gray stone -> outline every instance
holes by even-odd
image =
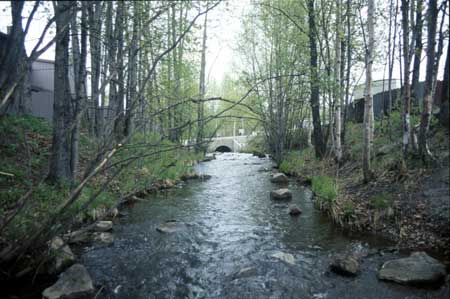
[[[114,241],[114,236],[112,233],[106,232],[96,232],[98,233],[94,233],[93,236],[94,241],[109,245],[110,243],[111,245]]]
[[[292,199],[292,194],[289,189],[285,188],[284,188],[276,190],[272,191],[271,191],[270,195],[271,199],[276,200],[288,200]]]
[[[75,264],[68,269],[63,273],[60,276],[56,283],[43,291],[42,296],[45,299],[69,299],[88,298],[94,293],[94,288],[92,280],[88,272],[84,266],[80,264]]]
[[[208,162],[213,160],[217,158],[216,157],[215,154],[207,154],[202,161],[203,162]]]
[[[281,173],[274,173],[271,178],[271,182],[276,183],[288,183],[289,181],[288,177],[285,174]]]
[[[106,232],[112,230],[113,226],[113,225],[112,221],[98,221],[94,226],[94,231],[99,232]]]
[[[414,252],[409,257],[388,261],[384,263],[378,273],[378,277],[383,280],[393,281],[402,284],[419,285],[434,284],[444,280],[446,273],[445,266],[435,259],[431,257],[424,252]]]
[[[174,233],[184,229],[185,225],[182,223],[175,221],[166,221],[158,226],[156,229],[158,232],[163,233]]]
[[[301,214],[302,212],[302,210],[298,207],[299,206],[293,205],[289,207],[289,214],[292,216],[297,216]]]
[[[330,269],[334,272],[338,274],[349,276],[354,276],[358,273],[360,268],[360,264],[357,258],[351,255],[341,256],[343,255],[338,255],[333,258],[333,259],[330,265]]]
[[[257,157],[260,158],[266,158],[266,154],[261,152],[255,151],[252,153],[252,155]]]
[[[49,272],[51,274],[57,274],[61,272],[68,267],[74,263],[76,259],[75,256],[68,245],[64,243],[64,241],[59,237],[54,237],[50,243],[50,253],[53,258],[50,263]]]
[[[257,274],[257,271],[255,267],[246,267],[239,270],[239,271],[234,274],[233,274],[232,278],[233,280],[236,279],[245,278],[249,277],[254,276]]]
[[[68,235],[68,243],[71,244],[82,243],[86,243],[90,241],[91,240],[91,236],[88,232],[80,230],[79,231],[75,231],[69,234]]]
[[[288,253],[285,253],[280,251],[270,256],[272,257],[285,262],[289,264],[294,265],[295,263],[295,259],[293,255]]]

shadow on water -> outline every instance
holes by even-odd
[[[381,239],[361,236],[350,236],[343,233],[314,208],[310,191],[291,182],[289,186],[293,193],[293,202],[304,211],[299,217],[288,216],[288,203],[270,201],[269,192],[277,187],[269,181],[270,173],[262,170],[272,168],[270,160],[257,158],[247,154],[223,153],[216,160],[198,165],[197,172],[213,175],[210,180],[203,182],[193,182],[179,188],[153,196],[147,201],[136,204],[115,228],[116,242],[108,247],[95,246],[87,249],[82,258],[96,282],[104,288],[101,298],[448,298],[448,287],[432,290],[417,289],[378,281],[375,272],[383,262],[394,257],[392,253],[379,254],[379,249],[391,245]],[[354,278],[340,277],[328,271],[330,255],[362,246],[374,253],[363,261],[361,274]],[[157,232],[156,227],[167,220],[177,220],[177,232],[169,234]],[[272,255],[280,252],[291,254],[295,260],[293,265],[272,257]]]

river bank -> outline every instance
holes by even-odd
[[[398,248],[410,250],[424,250],[437,254],[448,262],[450,258],[450,209],[448,132],[443,128],[435,128],[430,143],[431,150],[435,155],[436,161],[432,164],[424,166],[413,157],[409,160],[407,169],[402,166],[400,144],[391,142],[387,133],[381,133],[374,139],[373,180],[367,184],[363,184],[361,161],[361,129],[359,125],[350,125],[348,131],[348,140],[343,163],[338,166],[331,157],[318,162],[314,157],[312,149],[307,149],[289,154],[281,165],[280,170],[297,178],[300,182],[311,185],[317,196],[317,206],[326,212],[334,222],[346,229],[371,233],[383,236],[395,242]]]
[[[121,216],[121,206],[137,199],[136,195],[143,195],[174,187],[189,179],[204,179],[204,177],[196,177],[192,172],[193,166],[204,157],[156,136],[138,136],[132,140],[131,145],[122,147],[113,158],[106,170],[87,183],[76,202],[67,209],[61,217],[60,226],[30,247],[19,263],[1,264],[0,284],[3,293],[20,292],[25,296],[32,294],[40,298],[41,290],[36,291],[33,285],[39,285],[38,290],[56,280],[56,275],[66,267],[46,273],[55,259],[49,252],[50,240],[58,236],[69,242],[68,236],[77,231],[92,231],[95,222],[104,220],[112,221]],[[52,135],[51,125],[43,119],[30,116],[3,116],[0,120],[0,182],[0,218],[2,222],[2,229],[0,237],[0,252],[20,245],[44,223],[69,195],[74,186],[63,184],[56,187],[45,180],[49,161]],[[98,149],[95,141],[89,138],[87,133],[82,130],[80,138],[80,165],[76,180],[80,181],[85,170],[91,166],[90,162],[96,157]],[[138,155],[143,155],[142,159],[132,163],[118,175],[113,178],[107,187],[104,187],[114,172],[121,167],[121,161],[125,161]],[[90,241],[103,242],[111,239],[107,232],[91,232]],[[26,194],[32,187],[34,190],[26,205],[22,207],[17,200]],[[132,144],[145,144],[149,147],[144,156],[141,147]],[[93,197],[99,190],[103,190],[97,197]]]

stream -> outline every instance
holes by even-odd
[[[289,186],[294,198],[289,202],[276,202],[269,199],[269,192],[278,187],[270,181],[272,162],[268,159],[260,159],[249,154],[223,153],[217,155],[217,160],[198,164],[195,170],[199,173],[212,175],[212,179],[205,181],[190,181],[182,186],[156,194],[126,210],[127,216],[120,219],[114,227],[115,242],[109,246],[94,245],[85,249],[81,261],[88,269],[93,279],[103,291],[96,298],[318,298],[448,298],[448,285],[437,289],[420,289],[379,281],[375,275],[382,262],[402,255],[385,249],[393,245],[380,238],[345,234],[328,220],[321,212],[314,208],[311,191],[291,181]],[[368,250],[371,254],[362,261],[360,274],[353,278],[340,276],[329,271],[330,255],[356,249]],[[169,220],[177,220],[177,231],[173,233],[160,233],[155,228]],[[289,204],[295,204],[304,211],[299,217],[293,217],[288,214]],[[293,264],[283,261],[272,256],[281,253],[291,254],[295,259]]]

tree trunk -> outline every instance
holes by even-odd
[[[203,101],[205,97],[206,87],[206,55],[207,30],[207,12],[205,15],[203,33],[201,61],[200,77],[199,90],[200,100],[197,106],[197,120],[198,118],[197,124],[198,128],[197,129],[197,136],[196,140],[197,146],[196,146],[198,150],[204,147],[201,144],[203,140],[204,134],[204,105]]]
[[[426,49],[427,58],[426,75],[423,102],[423,109],[421,118],[419,138],[419,154],[421,158],[425,160],[426,156],[430,154],[427,145],[427,134],[429,129],[433,98],[434,72],[435,64],[435,47],[436,27],[438,11],[437,6],[437,0],[430,0],[428,4],[427,21],[427,51]]]
[[[403,147],[403,158],[405,162],[407,160],[409,144],[410,140],[410,111],[411,97],[410,74],[410,60],[409,37],[410,26],[409,23],[409,0],[402,0],[401,3],[402,18],[403,40],[403,54],[404,66],[403,71],[404,75],[403,82],[403,117],[402,121],[403,137],[402,141]]]
[[[341,122],[341,108],[342,100],[341,77],[341,28],[341,0],[336,0],[336,26],[335,57],[336,61],[335,68],[335,95],[336,99],[335,116],[335,154],[337,162],[340,163],[342,158],[341,137],[341,129],[342,131]]]
[[[450,129],[449,114],[449,57],[448,53],[447,53],[445,65],[444,70],[444,74],[442,87],[440,97],[441,101],[441,105],[440,112],[439,116],[441,124],[449,129]]]
[[[53,138],[49,170],[49,178],[53,183],[72,182],[72,174],[70,162],[70,148],[71,148],[69,127],[72,119],[70,105],[69,66],[69,27],[65,26],[66,22],[71,16],[71,2],[67,1],[59,1],[55,3],[55,19],[56,23],[57,39],[55,47],[55,65],[54,88],[54,106],[53,129]]]
[[[23,83],[30,66],[27,62],[27,58],[24,43],[25,36],[22,25],[22,12],[25,1],[11,1],[11,7],[12,25],[11,30],[6,39],[6,43],[0,46],[0,115],[1,115],[7,112],[18,113],[23,113],[28,112],[20,110],[26,106],[16,102],[16,100],[24,100],[27,99],[21,96],[27,96],[27,93],[23,94],[19,89],[24,86]],[[15,103],[11,104],[12,99]]]
[[[117,92],[114,101],[114,115],[115,119],[114,124],[114,133],[116,140],[121,140],[124,134],[124,109],[125,87],[124,53],[124,34],[125,26],[126,22],[124,17],[126,9],[125,2],[120,0],[117,5],[116,17],[115,30],[115,41],[117,41],[117,56],[115,60],[116,64],[115,68],[117,69]]]
[[[100,101],[99,95],[100,95],[99,87],[101,63],[101,33],[102,23],[101,17],[102,13],[100,1],[95,1],[88,6],[89,20],[89,41],[90,47],[91,69],[91,108],[92,113],[91,113],[93,121],[91,131],[93,131],[97,137],[101,137],[103,134],[103,105]]]
[[[79,158],[79,146],[80,122],[83,115],[79,115],[83,110],[86,99],[86,68],[87,46],[86,11],[87,9],[86,2],[81,2],[81,22],[80,26],[81,36],[81,44],[79,45],[76,17],[73,18],[71,28],[72,26],[72,42],[73,64],[75,94],[73,106],[72,104],[74,126],[71,133],[71,166],[72,176],[75,177],[77,171]]]
[[[125,127],[125,132],[126,136],[130,136],[132,134],[134,126],[133,123],[133,116],[137,110],[135,107],[137,99],[136,98],[137,76],[138,66],[137,68],[138,36],[138,12],[137,7],[138,3],[134,1],[133,6],[133,26],[132,33],[131,44],[129,52],[129,69],[128,71],[129,81],[128,85],[129,91],[127,98],[126,106]]]
[[[413,105],[418,105],[419,101],[417,93],[418,93],[420,70],[421,59],[423,46],[422,39],[422,35],[423,21],[422,12],[423,0],[417,0],[416,14],[416,18],[413,37],[415,35],[415,47],[414,56],[413,69],[411,89],[411,96]]]
[[[363,161],[363,170],[364,180],[367,184],[371,179],[372,175],[371,168],[371,156],[373,132],[370,130],[373,130],[373,106],[372,83],[372,70],[373,58],[374,36],[374,15],[375,7],[374,0],[368,0],[368,22],[367,26],[368,38],[368,43],[366,51],[366,72],[364,116],[364,138]]]
[[[316,41],[317,37],[317,33],[315,19],[314,0],[308,0],[308,14],[309,32],[310,62],[310,66],[311,78],[310,87],[311,91],[310,102],[313,120],[314,138],[315,154],[317,158],[322,158],[325,153],[325,146],[323,138],[320,116],[319,82],[318,81],[318,58]]]
[[[346,15],[346,54],[346,66],[345,89],[345,104],[343,116],[342,144],[345,144],[346,129],[348,113],[348,109],[350,98],[350,82],[351,68],[352,58],[351,51],[352,47],[351,42],[351,24],[350,20],[351,20],[350,16],[351,8],[351,0],[347,0]]]

